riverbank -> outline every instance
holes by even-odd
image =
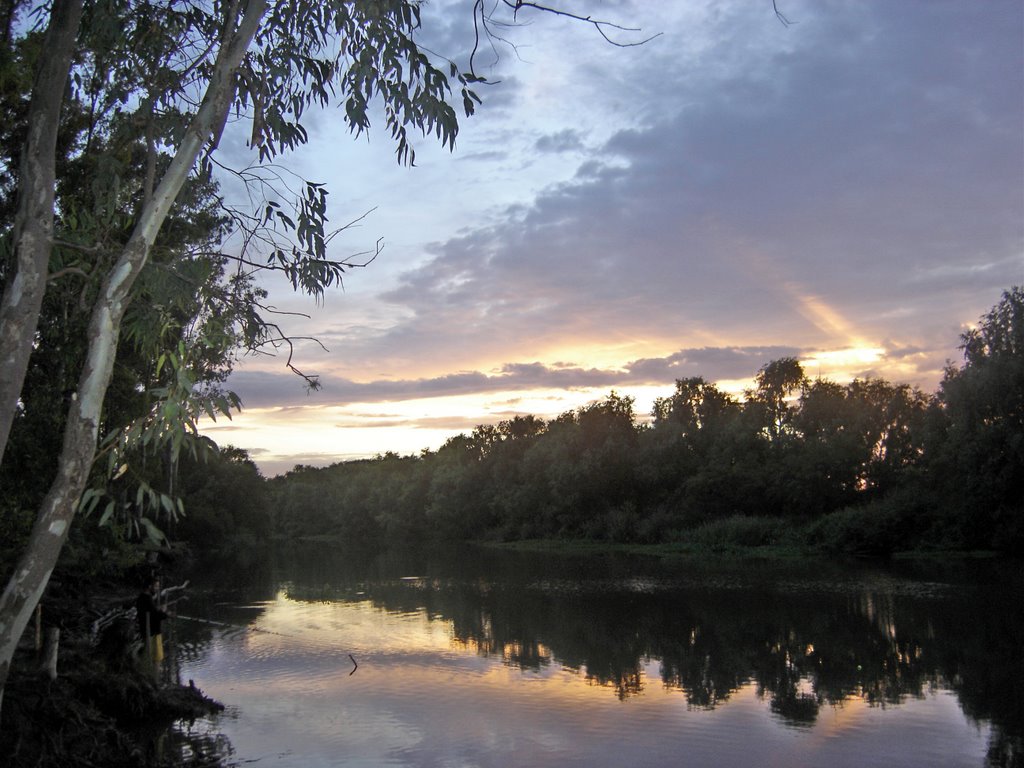
[[[157,768],[186,765],[212,767],[220,763],[195,750],[189,763],[183,762],[180,749],[167,749],[167,732],[175,721],[193,719],[222,710],[223,706],[207,697],[194,686],[159,685],[138,674],[113,673],[80,654],[72,654],[63,664],[69,669],[53,681],[33,671],[32,659],[21,658],[13,669],[5,690],[0,728],[0,754],[5,754],[8,768],[84,766],[104,766],[108,768]]]
[[[554,552],[586,554],[615,553],[671,558],[676,557],[782,560],[825,558],[832,559],[836,553],[809,546],[789,545],[746,545],[739,543],[723,543],[712,545],[690,542],[677,542],[657,544],[634,544],[587,540],[555,539],[533,539],[504,542],[478,542],[483,546],[513,551],[536,552]],[[899,551],[881,555],[870,555],[874,559],[914,560],[951,559],[973,560],[978,559],[995,559],[1005,556],[993,550],[942,550],[931,549]],[[854,558],[859,557],[855,552],[845,556]]]
[[[30,630],[14,658],[5,688],[0,716],[0,752],[7,768],[54,768],[100,766],[107,768],[166,768],[183,765],[210,768],[222,764],[200,744],[191,744],[171,732],[176,721],[188,721],[223,710],[223,706],[203,694],[198,688],[164,680],[135,654],[135,626],[123,617],[97,634],[92,627],[97,605],[116,605],[129,588],[114,584],[88,586],[57,583],[47,596],[43,616],[60,630],[55,679],[43,667]]]

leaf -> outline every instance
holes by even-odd
[[[165,535],[153,521],[146,517],[140,517],[139,522],[145,529],[148,538],[153,542],[157,544],[162,544],[166,539]]]
[[[79,512],[84,516],[88,516],[95,509],[102,494],[101,492],[94,488],[89,488],[83,493],[79,503]]]
[[[98,522],[98,527],[103,527],[107,525],[111,518],[115,510],[115,501],[111,500],[108,503]]]

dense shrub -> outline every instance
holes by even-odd
[[[935,517],[934,508],[927,496],[911,489],[905,489],[890,494],[876,501],[860,507],[850,507],[830,513],[811,523],[805,530],[805,541],[815,547],[831,551],[862,555],[885,555],[931,542]]]

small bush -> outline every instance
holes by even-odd
[[[726,549],[732,547],[756,547],[777,544],[782,540],[787,526],[786,521],[780,518],[751,517],[743,515],[735,515],[706,523],[691,531],[687,538],[690,542],[712,549]]]

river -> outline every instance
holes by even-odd
[[[194,683],[227,707],[222,715],[181,726],[189,756],[202,749],[230,764],[306,768],[325,766],[589,766],[976,766],[1021,764],[1024,594],[1020,564],[986,561],[865,563],[861,562],[669,559],[611,554],[524,553],[482,548],[361,551],[313,545],[267,555],[244,551],[236,562],[217,560],[197,569],[191,594],[169,631],[170,675]]]

